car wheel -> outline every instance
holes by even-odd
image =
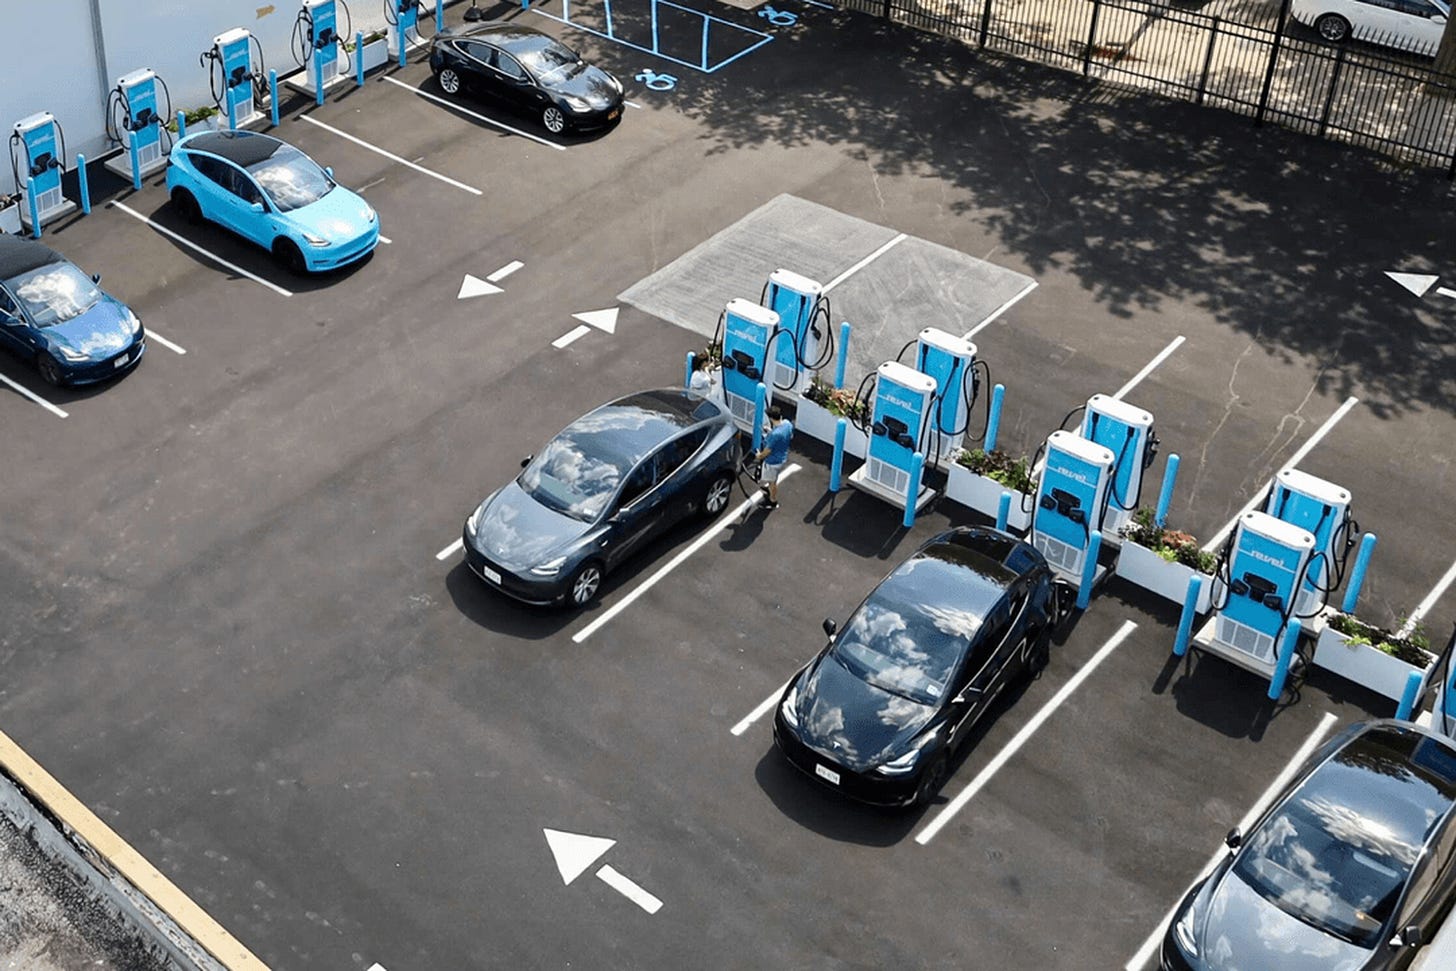
[[[543,113],[542,120],[544,127],[553,134],[560,134],[566,128],[566,118],[562,111],[554,105],[546,108]]]
[[[437,80],[441,89],[450,95],[458,94],[461,88],[461,78],[455,70],[446,67],[437,74]]]
[[[568,587],[567,596],[568,603],[573,607],[580,608],[587,606],[594,600],[601,587],[603,576],[602,566],[593,560],[582,565],[573,576]]]
[[[200,208],[196,200],[191,193],[184,189],[177,189],[172,192],[171,200],[174,206],[184,221],[190,224],[196,225],[202,221],[202,216]]]
[[[928,806],[932,800],[936,797],[946,780],[948,772],[946,755],[940,753],[922,774],[916,789],[914,806],[922,808]]]
[[[720,514],[727,508],[730,499],[733,482],[732,476],[726,473],[721,473],[711,481],[705,492],[702,504],[702,513],[708,517],[714,517]]]
[[[1318,17],[1313,25],[1323,40],[1333,43],[1338,43],[1344,41],[1350,36],[1351,28],[1349,21],[1337,14],[1328,13]]]
[[[301,250],[296,244],[289,240],[280,239],[275,242],[273,249],[274,256],[285,269],[292,274],[301,276],[307,272],[307,266]]]
[[[36,363],[41,379],[48,385],[53,387],[61,385],[64,379],[63,370],[56,360],[48,353],[42,352],[37,355]]]

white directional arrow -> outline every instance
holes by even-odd
[[[1423,297],[1430,288],[1438,279],[1437,275],[1418,274],[1390,271],[1385,271],[1388,277],[1418,297]]]
[[[573,314],[573,318],[609,334],[614,334],[619,308],[615,308]]]
[[[580,875],[595,864],[617,842],[611,839],[542,828],[564,884],[569,885]],[[604,864],[596,872],[596,876],[650,914],[655,914],[662,906],[662,901],[609,865]]]
[[[457,295],[457,299],[464,299],[503,292],[501,287],[466,273]]]

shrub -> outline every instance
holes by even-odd
[[[1433,659],[1429,646],[1429,639],[1423,627],[1419,625],[1408,635],[1399,636],[1383,628],[1365,623],[1351,615],[1335,612],[1328,621],[1328,626],[1346,637],[1351,643],[1371,645],[1382,652],[1414,666],[1423,668],[1429,665]]]
[[[1026,456],[1014,458],[1008,453],[1000,450],[977,449],[962,449],[955,458],[958,463],[973,472],[991,479],[1015,491],[1028,494],[1035,491],[1036,485],[1032,477],[1030,463]]]
[[[1126,540],[1150,549],[1166,561],[1179,563],[1206,574],[1212,574],[1218,560],[1213,553],[1202,550],[1194,536],[1185,532],[1169,529],[1156,523],[1153,511],[1146,508],[1139,508],[1134,513],[1132,519],[1119,530]]]

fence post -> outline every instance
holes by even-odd
[[[1267,109],[1271,91],[1273,77],[1282,47],[1282,43],[1289,14],[1291,0],[1282,0],[1279,17],[1270,51],[1269,61],[1266,69],[1256,113],[1256,126],[1262,126]]]
[[[893,0],[884,0],[883,6],[882,17],[887,21],[892,19],[893,6]]]
[[[991,8],[992,0],[985,0],[980,23],[978,46],[982,48],[986,46],[991,16]]]
[[[1336,50],[1335,65],[1332,74],[1329,89],[1325,101],[1319,123],[1318,134],[1321,138],[1325,137],[1335,94],[1346,58],[1346,48],[1342,46]]]
[[[1205,55],[1195,102],[1201,106],[1204,100],[1213,57],[1217,40],[1221,18],[1214,16],[1212,23],[1212,28],[1207,49]]]
[[[1101,0],[1093,0],[1093,9],[1089,29],[1089,33],[1083,60],[1083,72],[1085,77],[1090,74],[1090,69],[1101,8]]]

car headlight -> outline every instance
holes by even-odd
[[[311,233],[305,232],[302,235],[306,242],[315,247],[323,247],[331,245],[331,241],[326,238]]]
[[[472,537],[476,536],[481,518],[486,504],[482,503],[474,510],[467,520],[466,527],[468,534]]]
[[[566,96],[564,99],[567,105],[574,111],[579,112],[583,112],[591,110],[591,104],[585,99],[574,96]]]
[[[918,763],[922,750],[921,748],[915,748],[901,756],[876,767],[875,771],[879,774],[887,776],[902,776],[912,772]]]
[[[1193,926],[1195,913],[1195,909],[1191,904],[1181,919],[1174,924],[1174,935],[1177,945],[1190,957],[1197,957],[1198,953]]]
[[[128,322],[133,336],[137,334],[142,328],[141,321],[133,311],[128,310]]]
[[[542,563],[530,568],[530,572],[534,575],[546,577],[557,575],[565,564],[567,557],[563,555]]]
[[[370,206],[365,206],[364,217],[367,223],[372,224],[377,220],[377,212]]]
[[[799,728],[799,717],[797,709],[798,697],[798,688],[796,683],[789,690],[782,702],[780,708],[780,712],[787,724],[794,728]]]
[[[57,347],[62,357],[69,361],[77,363],[84,362],[90,360],[90,355],[82,351],[78,351],[63,345],[58,344]]]

